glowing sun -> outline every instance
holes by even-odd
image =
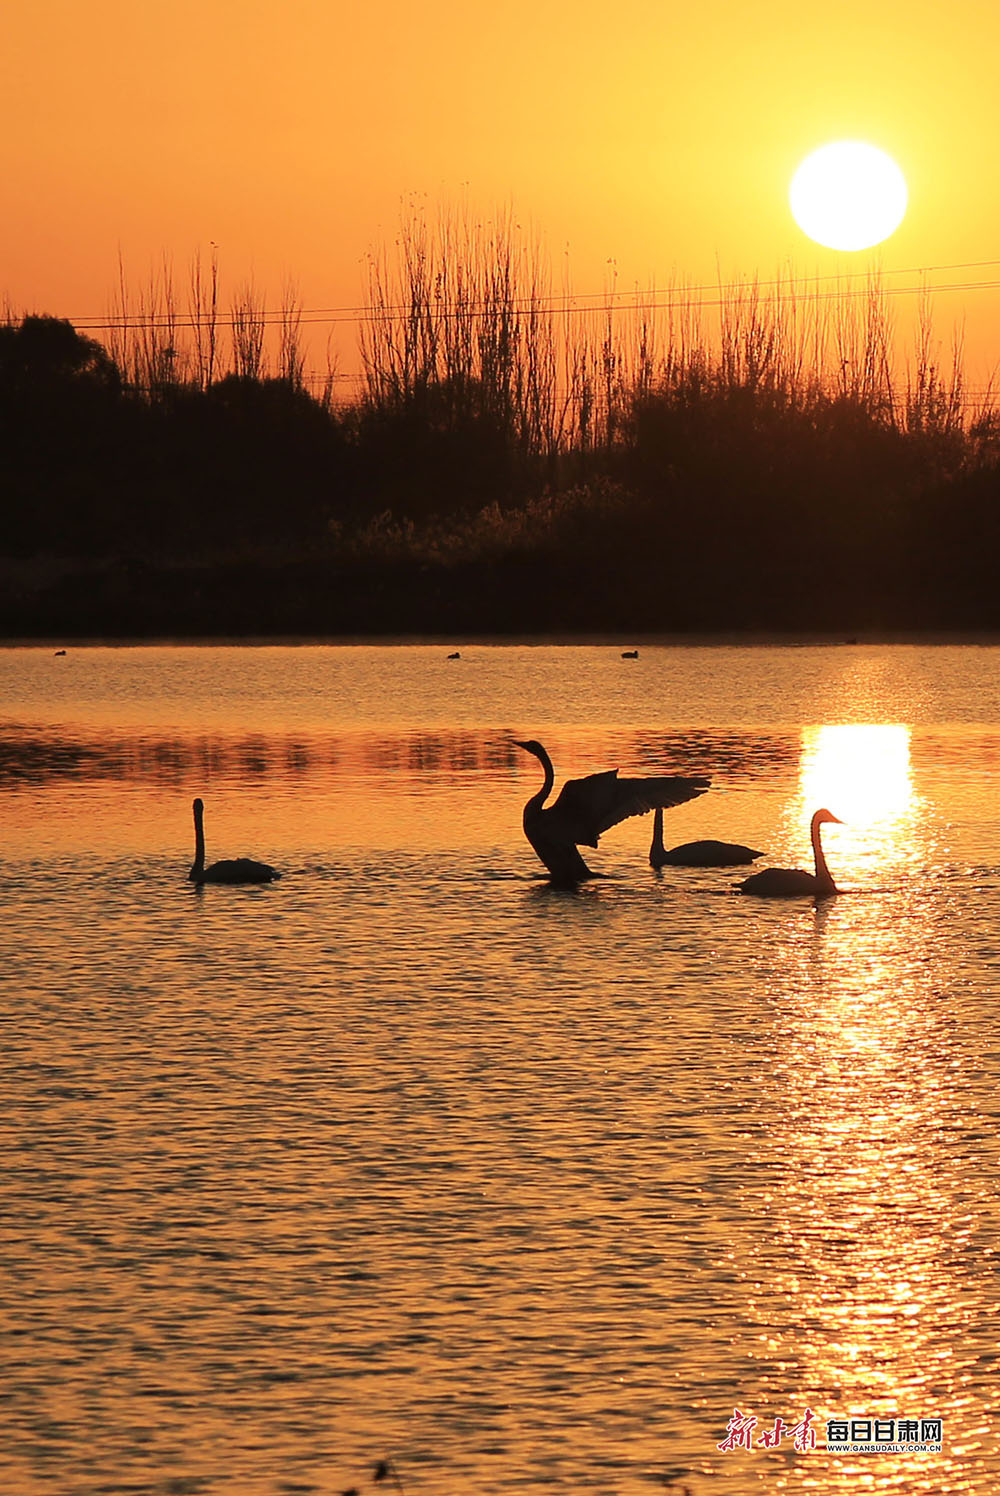
[[[907,209],[907,186],[901,170],[887,154],[871,145],[856,141],[838,141],[821,147],[806,157],[794,174],[789,189],[790,210],[797,224],[808,237],[829,248],[851,251],[868,248],[885,240],[897,229]]]

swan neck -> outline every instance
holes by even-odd
[[[199,879],[204,869],[205,853],[205,843],[202,813],[197,808],[194,812],[195,838],[195,856],[189,877],[192,881]]]
[[[821,841],[821,823],[814,817],[811,827],[811,837],[814,856],[816,878],[818,883],[825,888],[834,889],[835,885],[827,864]]]
[[[663,856],[665,850],[663,840],[663,807],[655,807],[652,840],[650,850],[650,860]]]
[[[525,809],[540,809],[544,804],[554,784],[554,770],[552,762],[546,750],[539,743],[536,755],[544,768],[544,781],[540,790],[530,798]]]

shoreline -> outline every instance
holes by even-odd
[[[983,648],[1000,647],[1000,631],[976,630],[892,630],[825,631],[813,630],[735,630],[647,633],[544,631],[509,633],[343,633],[150,635],[133,634],[21,635],[0,636],[0,650],[47,649],[233,648],[460,647],[472,649],[549,647],[625,649],[684,648],[803,648],[950,647]]]

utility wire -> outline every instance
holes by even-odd
[[[618,311],[714,308],[725,305],[730,294],[752,294],[777,288],[779,295],[768,299],[779,302],[804,300],[804,287],[810,300],[851,300],[876,296],[932,295],[960,291],[976,291],[1000,289],[1000,278],[929,283],[926,276],[1000,266],[1000,258],[933,266],[869,272],[852,271],[800,277],[790,274],[763,280],[751,278],[678,287],[557,293],[514,296],[506,304],[511,310],[562,315],[611,309]],[[257,326],[367,324],[412,313],[412,305],[404,302],[362,307],[340,307],[250,311]],[[126,311],[119,317],[113,313],[65,319],[81,331],[139,328],[191,329],[208,326],[212,318]],[[453,310],[433,302],[438,317],[481,316],[490,311],[494,303],[472,300]],[[904,286],[883,286],[884,276],[921,276],[919,284]],[[229,324],[229,311],[216,313],[215,326]],[[832,282],[828,290],[817,289]]]

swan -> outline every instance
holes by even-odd
[[[203,821],[204,807],[201,798],[194,798],[193,809],[195,832],[195,859],[188,876],[189,880],[199,885],[206,883],[257,883],[268,882],[280,877],[280,873],[269,865],[246,858],[219,861],[205,868],[205,845]]]
[[[635,648],[634,650],[622,652],[620,657],[623,659],[639,659],[639,651]]]
[[[456,652],[449,653],[446,658],[449,660],[457,660],[461,659],[461,655],[459,651],[454,651]]]
[[[554,765],[544,747],[537,740],[515,741],[517,746],[539,758],[544,770],[543,787],[524,804],[523,825],[526,838],[548,871],[554,886],[571,887],[588,878],[603,876],[590,870],[578,850],[578,844],[596,847],[601,834],[624,819],[649,812],[656,807],[679,805],[708,791],[710,780],[703,777],[675,777],[619,779],[617,768],[566,782],[554,804],[546,808],[544,803],[554,784]]]
[[[826,823],[844,824],[840,818],[825,808],[816,811],[811,820],[811,837],[815,866],[815,874],[803,870],[770,868],[752,875],[735,887],[744,894],[767,897],[787,897],[807,895],[817,898],[826,898],[837,894],[838,890],[829,871],[821,844],[820,827]]]
[[[665,849],[662,838],[663,828],[663,812],[661,807],[656,807],[654,815],[653,833],[649,856],[650,865],[656,869],[666,866],[713,867],[736,866],[752,862],[763,853],[745,846],[714,840],[704,840],[682,844],[669,850]]]

